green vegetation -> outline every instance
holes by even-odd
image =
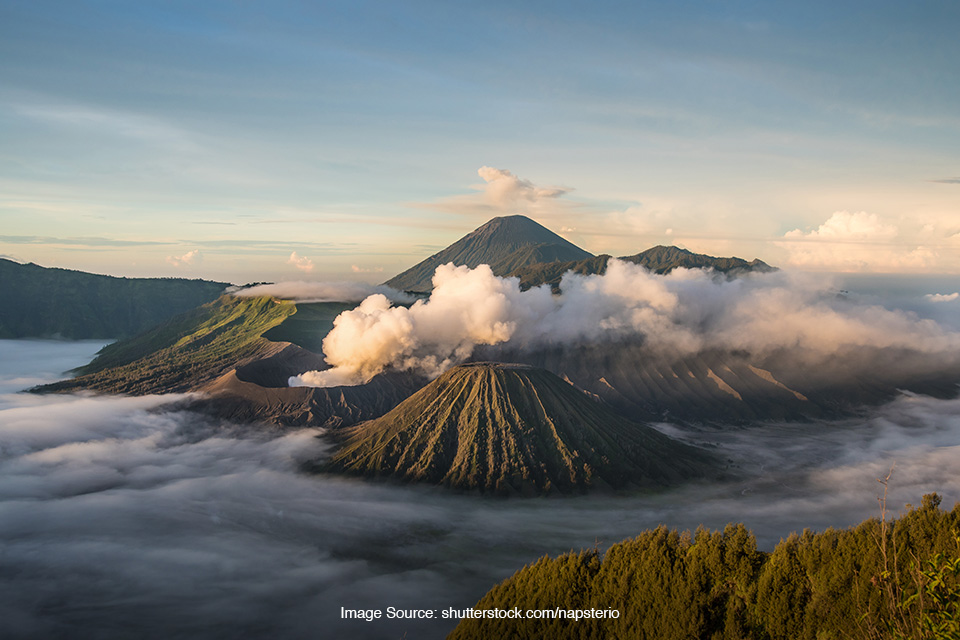
[[[388,477],[411,482],[427,482],[465,490],[498,493],[537,493],[582,491],[592,487],[659,486],[708,474],[713,461],[703,452],[673,440],[652,429],[624,419],[571,384],[546,371],[520,365],[489,363],[473,363],[453,368],[378,419],[358,425],[347,432],[349,439],[328,465],[326,470],[376,477]]]
[[[276,301],[268,297],[246,298],[224,295],[215,301],[182,314],[147,332],[106,346],[92,362],[78,370],[79,377],[36,388],[39,392],[89,390],[104,392],[137,394],[178,392],[196,389],[198,385],[214,379],[229,370],[271,353],[276,347],[262,335],[298,311],[297,307],[290,301]]]
[[[748,261],[734,257],[719,258],[695,253],[673,246],[657,246],[631,256],[624,256],[617,259],[641,265],[656,274],[665,274],[677,268],[711,268],[718,272],[733,276],[753,271],[764,272],[776,270],[759,259]],[[562,262],[549,262],[523,265],[508,272],[508,276],[520,278],[522,290],[543,284],[548,284],[554,289],[558,289],[562,276],[569,271],[583,275],[604,274],[612,256],[606,254],[581,260]]]
[[[171,279],[127,279],[56,268],[46,268],[33,264],[21,264],[5,259],[0,259],[0,338],[55,337],[70,339],[114,338],[130,336],[155,326],[175,315],[216,299],[228,284],[201,280]]]
[[[960,640],[960,534],[955,539],[957,546],[957,555],[951,559],[942,553],[936,554],[933,559],[926,561],[927,569],[917,569],[917,589],[915,593],[902,600],[897,612],[903,614],[903,620],[911,620],[910,615],[914,616],[917,633],[914,637],[929,639]],[[910,629],[910,624],[905,624],[899,630],[894,622],[895,636],[898,640],[910,637],[903,629]]]
[[[752,271],[767,272],[777,270],[758,259],[748,261],[735,257],[714,257],[702,254],[698,254],[673,246],[665,246],[659,245],[634,255],[622,257],[621,260],[641,265],[649,270],[659,274],[667,273],[676,268],[711,268],[718,272],[732,275]]]
[[[615,639],[620,638],[669,640],[754,638],[760,640],[801,640],[905,638],[957,639],[960,561],[957,534],[960,523],[960,504],[950,512],[941,511],[939,495],[925,495],[921,505],[894,522],[870,519],[851,529],[792,534],[769,553],[758,551],[755,537],[741,525],[728,525],[721,533],[700,529],[691,535],[660,527],[612,546],[601,558],[595,550],[539,559],[485,594],[475,608],[566,609],[617,609],[619,619],[545,620],[463,620],[449,636],[450,640],[489,638]]]

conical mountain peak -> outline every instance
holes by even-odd
[[[327,466],[328,471],[442,485],[463,490],[478,490],[485,493],[519,493],[528,494],[583,491],[595,487],[658,486],[706,474],[711,466],[707,456],[654,430],[620,417],[600,402],[550,372],[525,365],[494,363],[472,363],[451,369],[385,415],[348,430],[345,444]]]
[[[521,215],[495,217],[448,247],[388,281],[384,284],[399,290],[424,292],[432,290],[432,278],[437,266],[451,262],[458,266],[463,265],[474,268],[482,264],[490,265],[495,275],[503,276],[515,269],[530,264],[546,262],[580,260],[591,257],[590,253],[580,248],[533,220]]]

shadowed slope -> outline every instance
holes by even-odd
[[[380,418],[358,425],[347,431],[348,440],[325,468],[331,471],[438,484],[455,488],[497,493],[570,492],[597,486],[661,486],[687,478],[705,475],[711,466],[706,454],[671,439],[654,430],[626,420],[560,378],[544,370],[518,365],[491,363],[474,363],[455,367]]]
[[[0,338],[55,337],[70,339],[112,338],[133,335],[152,327],[175,315],[216,299],[228,287],[227,283],[177,278],[122,278],[57,268],[47,268],[31,263],[23,265],[0,257]]]

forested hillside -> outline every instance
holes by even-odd
[[[691,534],[660,527],[612,546],[602,557],[594,550],[541,559],[492,589],[474,608],[567,609],[616,609],[621,613],[618,619],[463,620],[448,638],[452,640],[491,638],[614,639],[621,638],[667,640],[754,638],[776,640],[861,638],[960,638],[960,539],[960,504],[947,513],[939,508],[941,498],[932,494],[923,497],[922,504],[894,522],[871,519],[851,529],[792,534],[769,553],[758,551],[755,537],[742,525],[728,525],[722,532],[699,529]]]
[[[228,283],[172,278],[121,278],[58,268],[47,268],[34,264],[21,264],[5,259],[0,260],[0,338],[50,337],[72,339],[117,338],[131,336],[158,325],[168,318],[216,299],[227,288]]]

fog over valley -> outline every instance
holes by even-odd
[[[894,511],[930,492],[939,491],[948,507],[960,498],[960,401],[905,394],[885,405],[841,421],[755,424],[725,429],[657,424],[660,431],[715,451],[727,461],[730,480],[689,484],[659,493],[500,499],[453,493],[438,488],[399,486],[302,472],[302,463],[329,455],[331,446],[316,428],[293,429],[237,424],[182,410],[183,396],[112,397],[21,394],[19,389],[56,378],[60,371],[85,363],[102,343],[1,341],[0,354],[0,573],[9,578],[0,585],[0,612],[7,637],[121,637],[234,636],[392,638],[441,636],[453,627],[452,621],[341,621],[339,608],[467,608],[496,583],[542,555],[608,545],[660,524],[685,529],[744,521],[767,550],[793,530],[848,526],[878,514],[876,480],[896,465],[890,484],[890,505]]]

